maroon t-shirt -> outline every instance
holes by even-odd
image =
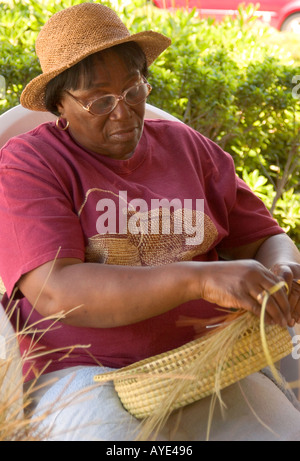
[[[6,305],[21,275],[55,258],[76,258],[97,264],[144,265],[157,265],[186,260],[210,261],[218,260],[218,249],[239,246],[282,232],[263,204],[236,175],[232,158],[211,141],[181,123],[158,120],[146,121],[142,137],[133,156],[127,160],[117,160],[88,151],[73,140],[68,131],[59,131],[53,123],[46,123],[27,133],[10,140],[0,152],[0,273],[7,291],[3,301]],[[40,369],[51,360],[48,371],[75,365],[92,365],[98,363],[106,366],[119,367],[179,346],[195,337],[192,326],[178,326],[178,319],[182,316],[206,318],[217,315],[214,305],[202,300],[196,300],[179,306],[171,311],[145,321],[128,326],[102,329],[73,327],[59,322],[40,336],[37,332],[34,338],[38,346],[55,352],[35,359],[35,366]],[[19,328],[38,321],[37,329],[44,330],[52,323],[43,319],[22,296],[18,302],[12,321],[18,321]],[[21,342],[22,351],[27,349],[31,339],[30,333]],[[77,347],[62,360],[70,346],[89,345],[88,349]]]

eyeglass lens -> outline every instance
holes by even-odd
[[[141,83],[143,84],[136,85],[128,89],[124,94],[124,98],[125,102],[129,105],[136,105],[140,103],[145,100],[150,92],[150,86],[146,83]],[[113,95],[108,95],[99,98],[92,103],[90,107],[90,112],[98,115],[102,115],[108,113],[113,110],[116,106],[118,102],[118,98]]]

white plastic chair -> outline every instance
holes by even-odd
[[[17,105],[0,116],[0,148],[12,137],[26,132],[32,129],[42,123],[56,120],[56,116],[48,112],[31,111],[19,105]],[[166,119],[179,121],[178,119],[166,112],[149,104],[146,104],[146,111],[145,118],[150,119]]]
[[[8,401],[10,402],[9,407],[1,417],[8,421],[12,418],[17,419],[23,417],[23,392],[22,363],[17,338],[7,315],[1,303],[0,304],[0,360],[1,364],[0,373],[0,402],[1,406]]]
[[[30,130],[36,126],[44,122],[55,120],[56,116],[48,112],[40,112],[28,110],[19,105],[9,110],[0,116],[0,148],[12,137]],[[285,378],[289,382],[299,380],[299,374],[298,363],[291,355],[281,361],[281,370]],[[146,110],[145,119],[164,119],[176,121],[180,121],[178,119],[166,112],[149,104],[146,104]],[[292,336],[296,333],[291,328],[290,332]],[[1,293],[1,277],[0,279],[0,295]]]

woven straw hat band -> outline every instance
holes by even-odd
[[[111,9],[98,3],[83,3],[65,9],[53,15],[42,28],[36,41],[36,51],[43,73],[31,81],[24,90],[21,96],[21,104],[28,109],[46,111],[44,100],[46,86],[50,80],[65,70],[71,67],[89,55],[122,43],[134,41],[139,44],[145,54],[148,66],[171,44],[171,40],[160,33],[147,31],[131,35],[129,31],[115,12]]]

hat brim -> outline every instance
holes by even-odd
[[[94,45],[90,48],[87,47],[85,53],[78,57],[77,57],[66,65],[47,73],[43,73],[31,80],[24,89],[21,95],[20,101],[22,106],[28,109],[36,111],[47,111],[45,104],[45,92],[47,84],[55,77],[67,69],[71,67],[90,55],[95,53],[112,47],[116,45],[128,42],[135,42],[140,45],[146,57],[148,68],[164,50],[170,46],[171,40],[162,34],[150,30],[131,35],[119,40],[114,41],[113,43],[96,46]]]

